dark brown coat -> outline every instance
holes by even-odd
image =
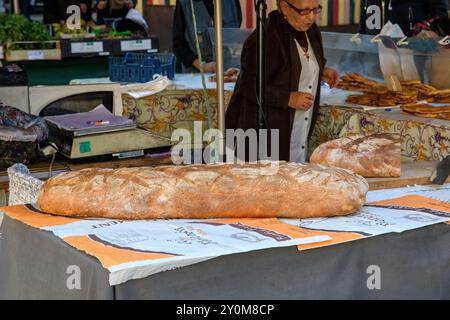
[[[266,55],[266,106],[265,113],[267,121],[267,129],[280,129],[280,160],[289,160],[290,138],[296,110],[288,106],[290,92],[297,91],[301,70],[301,64],[297,48],[294,39],[289,30],[288,23],[278,11],[274,11],[269,16],[267,24],[266,42],[267,46]],[[254,31],[244,43],[241,59],[241,70],[234,93],[227,109],[225,119],[227,129],[236,129],[240,128],[246,130],[257,126],[257,97],[256,93],[257,57],[257,35]],[[318,26],[314,24],[307,32],[312,47],[317,58],[320,69],[319,79],[321,78],[326,61],[323,52],[322,40]],[[309,135],[311,135],[317,116],[320,97],[320,80],[314,102],[313,121]]]

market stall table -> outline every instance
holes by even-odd
[[[59,156],[51,167],[52,176],[64,172],[84,169],[85,168],[113,168],[136,167],[167,165],[173,164],[170,155],[166,152],[159,153],[136,158],[124,159],[96,160],[84,161],[71,161]],[[30,172],[37,178],[43,180],[47,180],[50,175],[50,168],[51,160],[43,161],[29,165]],[[6,197],[9,187],[9,179],[7,171],[0,171],[0,193],[3,197],[3,201],[0,201],[0,206],[7,205]]]
[[[213,127],[217,127],[217,104],[216,83],[207,81],[210,74],[205,74],[207,97],[204,94],[201,76],[200,74],[176,74],[174,79],[168,87],[161,92],[142,98],[137,99],[125,94],[123,96],[123,115],[134,119],[139,127],[171,139],[172,132],[176,129],[181,128],[189,130],[192,135],[194,128],[194,121],[198,121],[202,122],[203,130],[208,129],[208,120],[207,99],[211,106],[210,111]],[[94,78],[90,79],[75,79],[71,81],[71,85],[84,84],[91,84],[112,83],[108,78]],[[230,99],[234,89],[234,83],[225,83],[225,106]]]
[[[144,278],[110,286],[108,280],[108,271],[101,266],[98,260],[76,249],[49,232],[32,227],[7,215],[1,230],[0,247],[0,298],[81,299],[318,299],[445,299],[450,297],[450,275],[446,272],[450,258],[450,250],[447,245],[450,238],[449,224],[441,223],[398,233],[390,233],[324,247],[300,251],[294,246],[264,249],[242,253],[226,255],[173,270],[156,273]],[[80,288],[70,284],[74,270],[80,270]],[[379,282],[373,280],[374,270],[379,270]]]
[[[402,113],[399,109],[363,110],[355,108],[322,105],[319,110],[318,120],[310,141],[310,151],[314,149],[320,144],[327,141],[354,134],[393,133],[397,133],[401,135],[401,140],[402,160],[441,160],[447,156],[450,152],[450,121],[418,117]]]
[[[439,162],[440,161],[404,161],[401,166],[402,173],[400,178],[368,178],[369,189],[374,190],[396,188],[415,185],[426,185],[431,184],[430,177]],[[167,165],[172,165],[172,158],[167,154],[162,154],[157,156],[153,155],[129,159],[101,161],[75,162],[63,159],[59,159],[53,164],[52,169],[53,175],[63,172],[69,171],[80,170],[86,168],[113,168],[136,167]],[[46,180],[49,176],[50,161],[43,161],[29,166],[30,172],[36,177],[42,180]],[[5,195],[8,191],[9,181],[7,172],[0,172],[0,188]],[[0,205],[7,205],[6,198]],[[446,181],[450,183],[450,176]]]
[[[402,160],[442,160],[450,151],[450,121],[418,117],[402,113],[400,109],[382,108],[375,110],[364,110],[360,108],[337,106],[323,103],[320,107],[317,122],[309,143],[309,149],[310,153],[321,143],[344,136],[355,134],[392,133],[399,133],[401,137]],[[177,74],[173,85],[162,92],[145,98],[137,99],[124,95],[124,115],[134,118],[139,126],[153,132],[169,137],[175,128],[186,128],[191,131],[193,130],[193,121],[202,121],[205,129],[207,125],[207,112],[205,99],[202,89],[200,74]],[[217,119],[217,103],[215,91],[215,83],[206,82],[215,126]],[[234,89],[234,83],[226,83],[225,88],[225,104],[227,105]],[[85,79],[71,81],[75,84],[94,83],[100,83],[110,81],[107,79]],[[322,101],[326,102],[329,97],[322,95]]]
[[[387,109],[371,110],[365,111],[361,109],[335,106],[321,105],[316,125],[309,144],[310,153],[321,143],[344,136],[354,134],[393,133],[399,133],[401,137],[402,160],[441,160],[450,153],[450,121],[418,117],[402,113],[399,109]],[[137,100],[124,95],[124,113],[136,119],[139,126],[168,137],[175,128],[187,128],[192,130],[192,121],[201,120],[206,126],[207,113],[199,75],[177,75],[178,79],[177,86],[155,95]],[[208,83],[208,91],[213,112],[214,122],[217,118],[214,83]],[[225,99],[227,105],[234,89],[234,84],[226,84]]]
[[[376,190],[385,189],[398,188],[406,186],[421,185],[427,185],[431,183],[430,177],[438,164],[439,164],[439,161],[405,161],[401,163],[401,176],[397,178],[366,178],[369,184],[370,190]],[[450,182],[450,178],[449,176],[445,182]]]

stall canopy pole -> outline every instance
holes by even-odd
[[[256,28],[257,36],[257,66],[258,70],[257,77],[257,93],[258,99],[257,114],[258,124],[257,129],[266,129],[265,122],[264,109],[265,103],[265,66],[266,62],[265,55],[266,48],[265,37],[266,7],[266,0],[258,0],[256,4],[257,22]]]
[[[214,0],[215,33],[216,53],[216,64],[217,68],[216,71],[217,79],[216,86],[218,106],[218,128],[221,133],[223,138],[225,137],[225,113],[224,90],[224,74],[223,51],[222,26],[222,0]],[[219,154],[220,156],[225,154],[224,143],[224,139],[219,139],[218,143],[219,143],[218,147],[220,151]]]

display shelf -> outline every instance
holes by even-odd
[[[101,39],[65,39],[61,40],[62,58],[74,58],[100,56],[121,55],[130,52],[140,52],[153,53],[159,51],[159,37],[151,37],[147,38],[133,38]]]
[[[9,62],[22,61],[50,60],[62,60],[61,45],[60,41],[47,41],[43,42],[25,41],[20,42],[14,42],[8,45],[4,49],[4,59]],[[55,48],[49,49],[10,49],[14,45],[24,45],[26,44],[31,44],[35,45],[40,44],[50,44]],[[0,55],[1,58],[1,52]]]

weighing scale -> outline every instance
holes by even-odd
[[[124,117],[114,115],[102,105],[89,112],[45,117],[49,128],[49,141],[56,144],[61,154],[71,159],[79,159],[96,157],[109,155],[120,159],[143,156],[147,150],[164,147],[169,147],[172,145],[170,139],[162,137],[142,129],[138,129],[133,121]]]

